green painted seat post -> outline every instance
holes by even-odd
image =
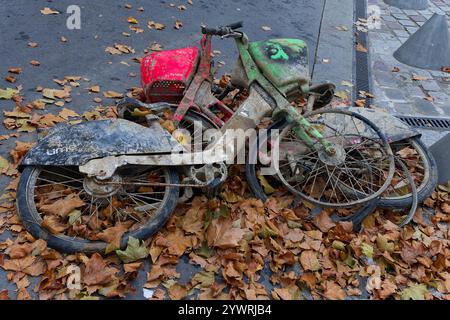
[[[335,150],[334,146],[331,142],[324,138],[322,134],[305,118],[299,113],[297,111],[291,104],[287,111],[286,119],[289,123],[293,123],[292,129],[298,138],[305,142],[311,149],[317,150],[318,146],[316,142],[319,141],[319,146],[322,146],[327,154],[331,155],[335,155]]]
[[[311,125],[311,123],[301,115],[279,91],[260,71],[256,65],[248,49],[248,41],[245,35],[241,38],[235,38],[240,57],[247,76],[249,86],[255,81],[267,91],[275,101],[277,108],[272,115],[275,117],[282,116],[286,118],[289,123],[294,123],[293,128],[294,133],[309,147],[317,150],[321,147],[323,147],[327,153],[331,155],[335,153],[334,147],[332,143],[323,137],[321,133]],[[319,145],[316,144],[318,140]]]

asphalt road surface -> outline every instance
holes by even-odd
[[[200,39],[200,25],[216,26],[244,20],[244,30],[251,40],[257,40],[282,37],[305,39],[310,46],[310,62],[314,62],[315,54],[323,10],[323,0],[301,0],[217,1],[193,0],[193,6],[185,1],[173,1],[176,5],[172,8],[169,1],[141,1],[137,0],[107,1],[67,0],[47,1],[15,0],[2,2],[0,9],[0,88],[23,85],[22,93],[26,103],[43,97],[34,89],[38,86],[53,88],[59,87],[53,80],[72,75],[90,79],[90,82],[80,81],[81,86],[72,90],[72,101],[64,106],[79,113],[88,110],[97,104],[92,100],[96,96],[101,97],[104,104],[114,104],[113,100],[106,99],[100,94],[88,94],[87,88],[93,85],[100,85],[102,91],[111,90],[124,93],[128,87],[139,86],[139,65],[131,60],[134,57],[142,57],[144,49],[154,42],[161,44],[164,49],[169,49],[193,45]],[[230,70],[236,57],[233,40],[216,40],[212,43],[215,50],[220,50],[221,54],[216,60],[225,62],[222,72]],[[70,4],[80,6],[81,30],[69,30],[66,26],[66,21],[69,16],[65,11]],[[113,46],[116,42],[127,45],[135,50],[135,54],[111,55],[103,50],[108,46]],[[198,271],[185,260],[177,267],[186,281]],[[12,84],[4,80],[10,67],[20,67],[24,70],[17,77],[17,82]],[[139,284],[145,282],[145,273],[148,269],[148,265],[141,272],[136,284],[137,292],[128,298],[142,298],[142,293]],[[10,139],[0,144],[0,154],[6,158],[16,139]],[[127,19],[131,15],[140,22],[135,26],[145,30],[141,34],[130,31]],[[5,273],[0,268],[0,288],[8,288],[12,297],[15,286],[5,281]],[[164,30],[151,30],[146,26],[149,19],[167,25]],[[14,103],[9,100],[0,100],[1,111],[13,109]],[[53,15],[44,15],[39,11],[45,7],[49,7],[62,13]],[[35,140],[35,134],[21,134],[20,140]],[[184,25],[178,31],[173,27],[177,18]],[[54,111],[58,112],[58,107],[49,104],[44,112]],[[0,188],[5,186],[7,180],[3,175],[0,180]],[[30,60],[38,60],[41,66],[31,66]],[[12,133],[0,125],[0,134]],[[0,241],[12,236],[4,232],[0,237]],[[39,45],[34,48],[28,46],[28,42],[35,42]],[[186,10],[180,12],[178,5],[185,5]],[[264,282],[269,285],[268,277],[263,273]],[[128,77],[129,72],[137,73],[137,77]],[[269,26],[272,30],[264,31],[261,26]],[[28,289],[31,294],[34,286],[32,282]],[[132,5],[131,9],[124,8],[126,3]],[[68,42],[61,42],[60,37],[65,37]],[[125,37],[122,32],[130,33],[130,37]],[[138,7],[143,7],[144,11],[138,11]],[[3,111],[0,116],[3,123]]]

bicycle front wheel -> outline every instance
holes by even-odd
[[[395,171],[394,158],[392,151],[385,136],[372,122],[360,115],[346,110],[338,109],[331,110],[316,110],[305,117],[308,121],[327,141],[331,142],[335,150],[333,155],[328,154],[318,140],[312,145],[306,144],[303,140],[298,138],[293,129],[293,125],[284,121],[274,124],[272,128],[279,128],[279,135],[275,139],[271,129],[266,141],[259,140],[258,153],[260,157],[270,158],[270,163],[265,166],[276,169],[272,176],[264,176],[264,165],[247,165],[247,175],[252,189],[256,195],[264,198],[261,191],[273,190],[283,188],[309,202],[326,207],[350,207],[363,204],[380,196],[388,187]],[[266,155],[262,155],[262,149],[269,151]],[[271,189],[266,187],[268,183],[274,184]],[[254,185],[258,181],[259,187]]]

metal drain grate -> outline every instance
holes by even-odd
[[[419,128],[434,130],[450,131],[450,119],[446,118],[423,117],[403,116],[395,116],[407,124],[412,127]]]
[[[358,51],[355,45],[354,54],[355,61],[354,74],[356,84],[354,88],[353,94],[354,100],[358,99],[359,93],[361,91],[372,92],[371,73],[369,60],[371,56],[367,53]],[[354,3],[355,10],[354,19],[356,24],[358,18],[367,19],[367,0],[359,0]],[[355,42],[359,42],[366,48],[368,48],[368,37],[366,32],[356,32],[355,37]],[[371,98],[367,98],[365,104],[367,108],[371,102]]]

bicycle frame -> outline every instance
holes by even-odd
[[[248,79],[248,85],[250,88],[253,83],[258,83],[267,94],[272,98],[275,105],[275,109],[272,115],[275,118],[285,117],[289,122],[294,124],[293,129],[297,136],[310,147],[317,149],[315,141],[318,140],[328,154],[334,154],[334,149],[332,143],[323,138],[322,134],[313,127],[291,104],[269,80],[264,76],[256,65],[248,50],[248,37],[242,32],[242,36],[235,38],[241,61]]]
[[[230,110],[220,101],[213,97],[210,104],[197,104],[196,100],[203,84],[207,84],[209,90],[211,82],[210,70],[211,35],[204,35],[201,40],[202,50],[202,58],[197,72],[194,78],[174,115],[174,120],[179,121],[183,118],[189,108],[193,107],[203,112],[221,128],[221,137],[204,151],[178,155],[165,154],[151,155],[123,155],[91,160],[80,167],[80,171],[103,180],[110,178],[118,167],[129,164],[168,166],[193,165],[220,162],[230,162],[224,149],[224,145],[229,137],[230,129],[240,129],[244,130],[256,127],[264,117],[271,114],[276,118],[285,117],[287,121],[293,124],[293,129],[297,136],[310,147],[316,149],[322,147],[328,154],[333,155],[335,151],[332,143],[324,138],[321,133],[317,130],[301,115],[269,80],[264,76],[256,65],[248,50],[248,40],[245,34],[241,32],[241,36],[235,38],[241,61],[248,79],[247,87],[251,89],[249,96],[234,113]],[[214,104],[225,107],[233,116],[225,123],[214,114],[209,108]],[[233,155],[238,154],[246,145],[242,144],[237,146],[237,150],[232,150]],[[159,126],[158,122],[154,121],[152,126]]]
[[[224,121],[211,111],[210,108],[216,105],[225,115],[225,120],[231,117],[233,113],[223,102],[214,97],[211,93],[211,84],[212,80],[211,67],[211,43],[212,35],[203,35],[200,41],[201,49],[201,57],[199,65],[195,75],[186,91],[173,116],[173,120],[177,123],[183,119],[189,108],[192,108],[203,113],[219,127],[224,126]]]

